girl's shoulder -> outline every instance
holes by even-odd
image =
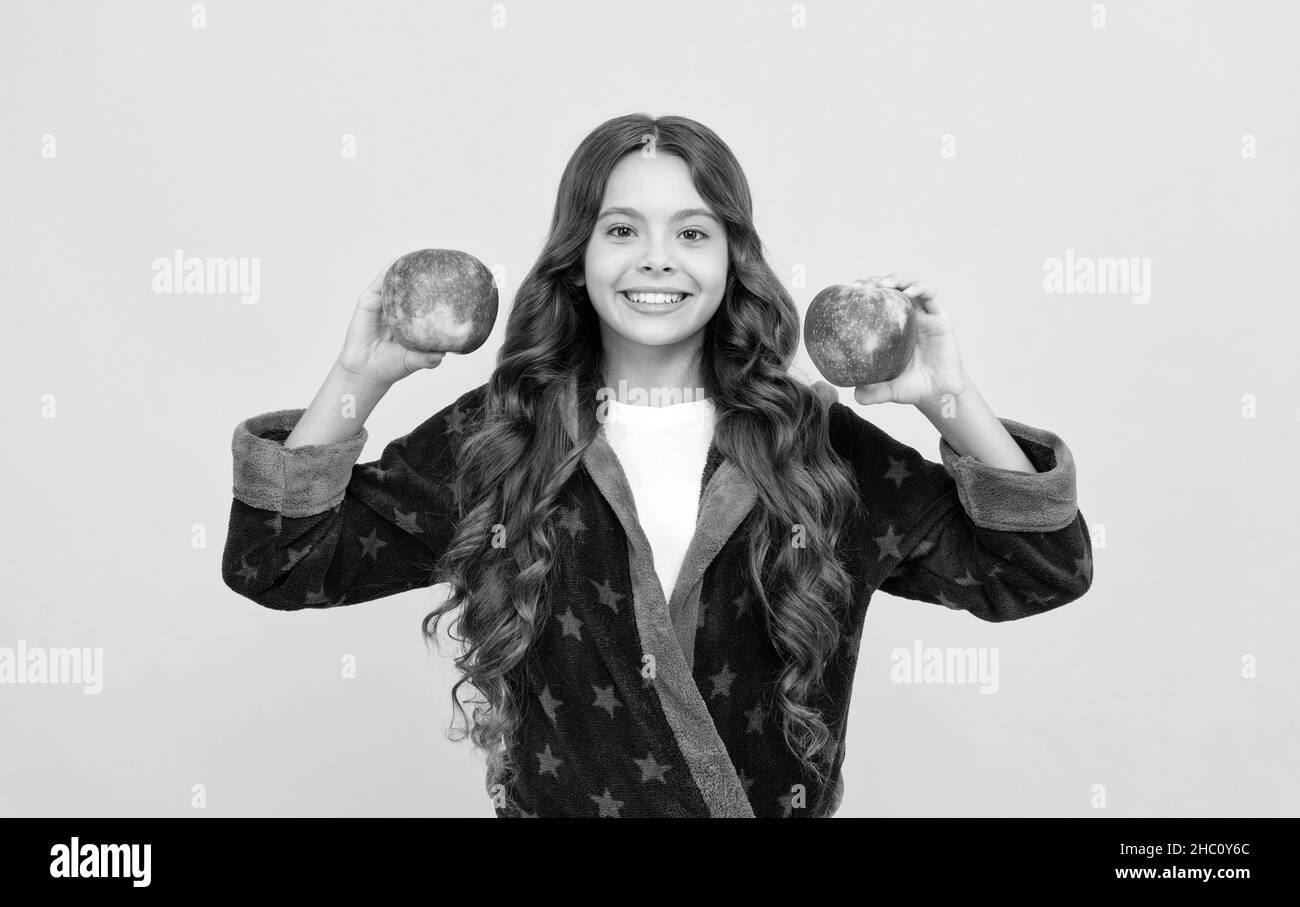
[[[830,439],[833,447],[843,456],[860,455],[870,450],[879,451],[887,448],[898,454],[903,445],[851,407],[841,402],[837,390],[823,380],[810,385],[827,414]]]
[[[894,438],[873,422],[842,402],[836,401],[827,405],[828,431],[832,446],[839,454],[856,462],[865,458],[879,461],[888,456],[901,457],[920,456],[916,451]]]
[[[485,400],[487,389],[487,382],[463,393],[411,430],[403,440],[405,444],[422,449],[424,455],[436,454],[446,448],[456,446],[470,424],[476,420]]]
[[[944,465],[926,458],[916,449],[897,439],[852,407],[836,400],[828,400],[822,391],[818,390],[827,408],[829,440],[833,450],[853,469],[862,499],[880,516],[907,525],[938,500],[948,495],[952,489],[952,479]]]
[[[840,401],[838,390],[824,381],[818,381],[810,385],[827,414],[831,443],[838,451],[842,447],[856,454],[862,454],[870,451],[898,456],[920,456],[914,449],[895,439],[856,409]]]

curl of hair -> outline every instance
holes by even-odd
[[[695,367],[716,411],[714,444],[755,483],[759,498],[751,514],[746,582],[782,664],[773,693],[787,747],[823,783],[836,756],[837,729],[826,726],[819,705],[825,667],[838,651],[840,618],[848,605],[851,581],[834,552],[859,498],[852,472],[830,447],[827,409],[811,388],[787,374],[800,340],[796,303],[767,264],[754,226],[749,185],[733,153],[712,130],[686,117],[633,114],[603,122],[584,139],[565,167],[548,236],[538,259],[520,285],[508,315],[505,336],[480,412],[472,415],[456,454],[457,527],[437,569],[452,594],[421,623],[426,642],[435,640],[440,619],[459,608],[452,637],[464,646],[454,663],[462,675],[451,691],[453,704],[488,763],[488,790],[508,807],[513,745],[526,692],[537,678],[530,653],[549,616],[548,579],[556,561],[555,526],[558,498],[599,429],[593,404],[605,383],[598,317],[584,289],[576,284],[609,175],[625,154],[674,154],[687,162],[695,188],[726,226],[730,262],[724,297],[704,331]],[[478,693],[471,727],[458,693],[466,683]],[[576,418],[577,443],[564,426]],[[576,381],[577,401],[565,391]]]

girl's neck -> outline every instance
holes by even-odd
[[[661,406],[704,399],[708,396],[700,380],[697,366],[698,336],[694,345],[679,344],[668,347],[625,346],[617,343],[607,343],[605,350],[605,382],[615,400],[636,405]]]

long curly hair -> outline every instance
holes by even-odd
[[[767,263],[753,221],[749,184],[729,147],[709,128],[686,117],[635,114],[609,119],[586,136],[565,166],[545,247],[517,291],[483,405],[466,425],[456,455],[457,527],[437,567],[452,594],[422,621],[426,643],[436,640],[439,619],[460,607],[452,638],[465,645],[454,663],[463,676],[452,689],[453,704],[488,763],[488,790],[508,804],[512,743],[532,670],[528,654],[549,616],[548,578],[554,566],[557,498],[599,430],[594,403],[598,389],[607,386],[598,317],[584,289],[577,284],[609,175],[620,160],[653,142],[654,153],[678,155],[688,166],[695,189],[725,224],[730,258],[724,298],[705,328],[696,361],[700,381],[716,407],[714,443],[757,486],[757,515],[751,512],[746,582],[784,665],[778,676],[774,696],[788,747],[812,775],[825,782],[838,748],[837,728],[828,727],[818,706],[824,670],[839,646],[839,619],[850,598],[851,579],[835,555],[841,532],[860,504],[853,473],[830,447],[827,409],[812,388],[787,373],[798,348],[800,321],[795,302]],[[484,697],[474,701],[472,730],[457,692],[467,683]],[[564,426],[576,420],[579,440],[576,445]],[[581,406],[565,391],[575,381]],[[801,526],[802,546],[791,542]]]

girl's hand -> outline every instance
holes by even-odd
[[[917,344],[910,362],[902,373],[892,381],[857,386],[854,390],[855,400],[864,405],[887,402],[914,404],[929,402],[945,394],[959,395],[970,383],[960,357],[953,329],[946,313],[936,302],[936,294],[924,285],[898,273],[881,277],[870,277],[854,284],[898,289],[913,300],[917,329]]]
[[[442,352],[425,353],[409,350],[394,340],[392,331],[384,319],[381,302],[383,281],[391,261],[371,282],[360,295],[347,332],[343,347],[338,357],[338,367],[361,380],[387,387],[419,370],[436,367],[446,354]]]

